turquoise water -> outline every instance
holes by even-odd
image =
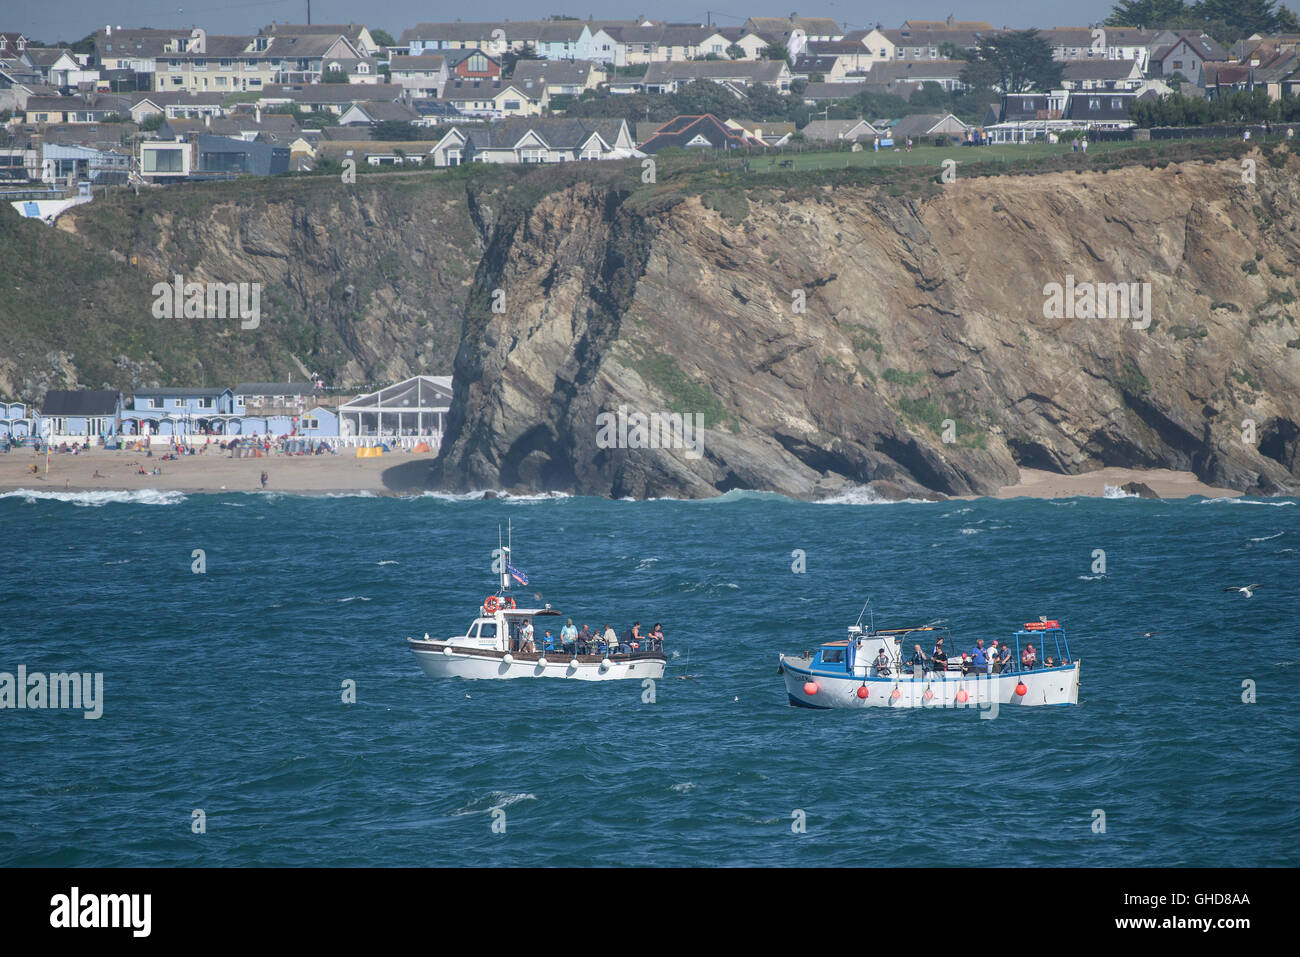
[[[0,865],[125,865],[1295,865],[1300,855],[1296,687],[1300,666],[1300,507],[1293,501],[1032,500],[880,504],[808,504],[744,492],[705,502],[618,502],[573,498],[507,500],[92,493],[68,497],[0,496],[0,671],[103,672],[103,718],[86,721],[78,711],[0,710]],[[788,707],[776,657],[843,634],[869,595],[879,627],[948,618],[959,649],[1044,615],[1060,619],[1083,666],[1079,707],[1003,710],[994,721],[969,711],[815,712]],[[493,585],[490,554],[507,519],[530,588],[581,623],[663,622],[673,660],[649,704],[639,683],[477,682],[426,679],[404,644],[408,634],[458,634]],[[1262,583],[1252,599],[1222,591],[1223,585]],[[206,574],[192,572],[193,549],[205,550]],[[806,552],[806,574],[792,573],[794,549]],[[356,704],[341,701],[346,680],[356,682]],[[1105,576],[1094,574],[1095,549],[1105,550]],[[1256,702],[1242,703],[1245,680],[1255,681]],[[207,832],[193,834],[194,810],[202,809]]]

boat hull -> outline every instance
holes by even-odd
[[[976,708],[989,712],[1001,707],[1014,707],[1077,704],[1081,661],[1068,666],[992,675],[926,674],[918,678],[908,673],[895,677],[874,676],[858,677],[813,669],[807,659],[796,659],[781,655],[781,666],[790,705],[818,709],[843,708]],[[816,693],[809,694],[805,686],[810,682],[816,685]],[[1026,694],[1018,695],[1015,688],[1023,682]],[[861,698],[857,690],[867,687],[867,697]]]
[[[546,657],[536,654],[521,653],[508,655],[495,651],[454,646],[444,642],[410,639],[408,643],[426,675],[436,678],[455,677],[478,680],[545,678],[591,681],[662,679],[666,666],[667,657],[657,654],[617,655],[607,658],[591,655],[579,656],[575,667],[573,656],[552,654]]]

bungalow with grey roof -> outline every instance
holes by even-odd
[[[648,93],[675,93],[682,87],[696,80],[709,80],[729,88],[739,96],[743,96],[743,88],[761,84],[783,92],[788,91],[793,76],[785,60],[737,61],[693,61],[677,63],[659,62],[650,64],[639,85]]]
[[[459,127],[451,130],[434,146],[434,165],[441,167],[462,165],[469,162],[523,164],[620,159],[638,155],[627,122],[621,119],[536,118],[503,120],[480,127]]]
[[[1063,73],[1062,88],[1073,91],[1102,90],[1135,90],[1143,84],[1144,76],[1136,60],[1108,60],[1071,60],[1066,62]]]

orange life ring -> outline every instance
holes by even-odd
[[[516,609],[516,601],[511,597],[507,596],[502,601],[502,608]]]
[[[487,614],[492,615],[496,613],[501,606],[499,599],[495,596],[490,596],[483,602],[483,608]]]

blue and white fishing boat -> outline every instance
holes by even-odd
[[[1024,625],[1013,634],[1015,650],[1008,664],[976,666],[973,655],[953,649],[950,630],[936,623],[910,628],[878,629],[860,624],[850,626],[845,639],[830,641],[797,656],[780,654],[779,674],[783,675],[790,705],[809,708],[913,708],[1029,706],[1077,704],[1081,659],[1072,659],[1065,634],[1058,621],[1045,618]],[[948,661],[935,663],[933,651],[942,637]],[[920,644],[923,660],[914,664],[914,648]],[[1033,661],[1025,664],[1025,652],[1032,646]]]

